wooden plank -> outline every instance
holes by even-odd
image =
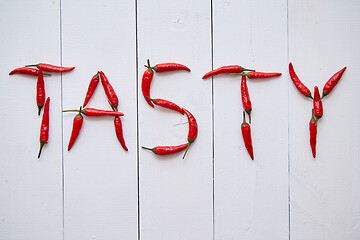
[[[336,72],[347,65],[347,69],[338,85],[323,101],[324,115],[318,122],[317,149],[316,159],[312,158],[309,140],[308,123],[311,116],[312,102],[299,94],[293,86],[289,86],[290,96],[290,133],[289,137],[290,142],[291,230],[291,239],[358,239],[360,235],[359,221],[360,205],[359,173],[360,169],[359,157],[360,131],[358,124],[360,113],[358,105],[360,98],[358,92],[360,85],[358,80],[360,59],[357,50],[360,38],[358,13],[360,9],[359,1],[334,1],[289,1],[290,59],[293,63],[299,76],[312,92],[315,85],[322,89],[326,81]]]
[[[241,76],[219,75],[214,77],[215,155],[215,200],[214,204],[215,239],[265,239],[288,239],[288,170],[287,157],[288,153],[287,124],[288,111],[287,50],[287,14],[286,1],[247,1],[235,2],[216,0],[213,6],[214,16],[213,20],[214,32],[214,69],[222,66],[235,64],[265,72],[282,72],[283,76],[278,78],[263,80],[248,80],[247,83],[253,108],[251,127],[255,161],[251,160],[244,144],[241,133],[242,113],[243,109],[240,92],[240,86]]]
[[[62,3],[63,65],[76,65],[76,71],[70,74],[63,74],[63,109],[78,109],[83,103],[90,80],[97,71],[101,70],[105,73],[117,94],[119,99],[119,110],[125,114],[122,119],[124,135],[129,152],[123,150],[115,135],[113,117],[94,118],[84,117],[84,121],[80,135],[72,149],[68,153],[67,148],[72,126],[73,119],[76,113],[63,113],[64,125],[65,204],[65,239],[137,239],[137,152],[136,89],[135,6],[133,2],[64,1]],[[111,110],[102,86],[100,82],[93,96],[87,107]]]
[[[150,147],[161,145],[177,145],[187,142],[188,125],[186,116],[163,109],[159,107],[151,108],[145,101],[140,88],[142,74],[145,70],[146,58],[150,59],[152,65],[165,62],[176,62],[181,63],[191,68],[191,73],[184,71],[165,73],[155,73],[151,88],[151,97],[167,99],[192,112],[198,122],[199,130],[198,137],[187,154],[186,158],[182,160],[183,152],[168,156],[157,156],[140,148],[139,153],[140,175],[140,239],[212,239],[212,154],[211,103],[211,83],[201,81],[201,75],[211,67],[210,26],[210,1],[184,1],[163,1],[156,4],[150,1],[138,1],[138,45],[139,53],[138,57],[139,89],[139,139],[140,145]]]
[[[44,148],[40,159],[37,158],[39,147],[39,137],[42,115],[38,116],[36,102],[36,77],[20,75],[8,75],[11,69],[22,67],[26,64],[33,64],[41,62],[60,64],[60,32],[59,21],[60,6],[59,1],[46,2],[12,1],[1,1],[0,6],[1,52],[0,69],[2,80],[2,85],[0,89],[1,112],[0,117],[0,130],[1,134],[0,147],[0,238],[9,240],[22,239],[48,239],[61,240],[63,235],[62,216],[61,129],[61,115],[60,111],[61,95],[61,79],[60,74],[54,74],[50,77],[45,78],[46,95],[51,98],[50,109],[50,119],[49,142]]]
[[[0,92],[1,112],[0,167],[0,239],[7,239],[222,239],[288,239],[290,226],[290,239],[356,239],[360,236],[359,219],[360,211],[358,183],[360,130],[357,126],[359,94],[358,69],[360,60],[356,51],[359,40],[359,3],[355,1],[289,1],[289,53],[299,77],[312,91],[315,84],[321,88],[329,77],[344,66],[348,67],[340,83],[324,101],[324,117],[319,121],[317,159],[312,158],[309,143],[308,124],[313,103],[298,93],[288,77],[287,1],[255,1],[245,2],[213,1],[213,60],[211,52],[211,1],[154,2],[138,1],[138,11],[134,2],[125,3],[63,0],[46,3],[18,1],[0,3],[1,53],[0,70],[4,79]],[[130,152],[123,151],[115,136],[112,118],[92,119],[86,118],[79,138],[71,151],[66,152],[74,114],[61,114],[62,109],[77,108],[82,104],[90,79],[99,69],[104,71],[118,94],[120,102],[119,110],[126,114],[123,118],[124,134]],[[199,122],[199,136],[183,161],[181,153],[166,157],[156,156],[138,147],[186,143],[188,126],[186,117],[159,107],[149,108],[140,92],[141,77],[148,57],[153,65],[162,62],[180,62],[190,67],[192,72],[155,73],[151,96],[171,100],[192,112]],[[238,64],[261,71],[278,71],[284,74],[281,78],[248,82],[253,108],[252,130],[255,160],[251,161],[244,146],[240,131],[241,121],[240,78],[235,76],[218,76],[211,80],[201,80],[202,75],[211,69],[212,61],[215,68],[223,65]],[[75,72],[53,75],[45,79],[47,95],[51,97],[50,126],[50,142],[45,146],[41,159],[37,160],[41,117],[36,115],[35,94],[35,78],[18,75],[8,76],[8,72],[13,68],[36,62],[47,62],[64,66],[75,65]],[[88,106],[111,110],[100,84]],[[288,161],[290,161],[291,217],[289,224],[288,195]],[[64,164],[65,218],[63,223],[62,160]],[[138,51],[136,51],[136,12],[138,21]],[[138,219],[138,199],[140,204],[140,219]],[[214,170],[212,164],[213,150],[215,159]]]

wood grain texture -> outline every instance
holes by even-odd
[[[345,66],[348,67],[339,83],[330,94],[323,99],[324,115],[318,122],[317,153],[316,159],[312,158],[309,140],[308,123],[311,117],[312,102],[300,95],[292,85],[289,86],[290,124],[289,140],[290,144],[291,228],[291,239],[358,239],[360,235],[359,219],[360,205],[359,172],[360,168],[359,157],[360,130],[356,119],[360,118],[358,109],[360,83],[357,78],[359,71],[358,67],[360,59],[356,51],[359,40],[359,20],[358,13],[360,6],[357,1],[289,1],[290,59],[293,63],[299,76],[312,92],[316,84],[321,90],[326,81],[336,72]]]

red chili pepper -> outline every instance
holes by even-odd
[[[114,119],[114,123],[116,135],[121,145],[125,151],[128,151],[128,149],[125,143],[125,141],[123,135],[122,123],[120,118],[119,117],[115,117]]]
[[[43,63],[39,63],[39,64],[26,65],[25,67],[34,67],[41,68],[44,70],[42,71],[53,72],[67,72],[71,71],[76,68],[74,67],[64,67],[52,65]]]
[[[311,93],[309,89],[302,83],[296,74],[293,67],[292,63],[290,61],[289,68],[289,73],[292,80],[294,84],[300,93],[306,97],[310,97],[312,99]]]
[[[85,99],[83,105],[84,108],[88,103],[92,96],[99,82],[99,74],[97,74],[99,73],[95,74],[92,78],[88,87],[88,88]]]
[[[184,110],[180,107],[174,103],[170,101],[162,99],[154,99],[147,97],[145,97],[149,99],[156,105],[166,108],[176,111],[183,115],[184,114]]]
[[[310,145],[312,150],[312,154],[315,159],[316,156],[316,146],[317,138],[317,120],[315,120],[314,115],[314,108],[312,111],[312,117],[309,123],[310,139]]]
[[[73,127],[70,139],[68,146],[68,150],[69,152],[75,142],[79,134],[82,127],[83,122],[83,118],[80,112],[81,111],[81,107],[79,111],[79,112],[74,118],[73,123]]]
[[[264,78],[268,78],[280,76],[283,74],[281,73],[272,73],[256,72],[251,72],[243,74],[241,73],[233,73],[237,75],[245,76],[251,79]]]
[[[189,143],[185,143],[187,144],[184,144],[176,146],[157,146],[153,148],[149,148],[145,147],[142,146],[143,149],[149,150],[153,152],[157,155],[164,155],[176,153],[188,148]]]
[[[328,80],[324,86],[323,90],[323,94],[322,98],[324,97],[331,92],[336,85],[338,83],[347,67],[345,67],[336,73]]]
[[[40,115],[41,110],[45,102],[45,87],[43,75],[42,70],[42,68],[39,68],[39,71],[37,81],[37,83],[36,90],[37,88],[36,97],[38,109],[38,115]]]
[[[244,76],[242,76],[241,85],[241,95],[243,106],[244,109],[249,116],[249,121],[251,124],[251,116],[252,106],[251,101],[249,95],[248,89],[246,81],[246,77]]]
[[[13,70],[8,74],[10,75],[17,74],[21,74],[32,75],[37,76],[38,74],[38,69],[27,67],[19,67],[21,68],[17,68]],[[43,75],[51,76],[51,74],[47,73],[43,73]]]
[[[187,109],[183,108],[184,113],[187,115],[189,125],[188,138],[188,143],[189,143],[184,154],[183,159],[184,159],[188,150],[190,146],[195,140],[197,137],[198,131],[198,127],[197,122],[195,118]]]
[[[111,106],[111,107],[117,111],[118,103],[118,98],[112,86],[105,75],[102,71],[99,71],[100,77],[101,82],[103,86],[108,99]]]
[[[124,116],[124,114],[120,112],[114,111],[109,111],[92,108],[85,108],[80,110],[80,112],[86,116],[115,116],[113,117],[120,116]],[[79,110],[63,110],[63,112],[79,112]]]
[[[153,77],[154,74],[152,68],[150,67],[150,63],[148,58],[147,62],[148,66],[144,65],[148,68],[144,73],[142,78],[142,82],[141,86],[143,95],[147,103],[152,107],[154,107],[154,106],[151,100],[147,98],[150,98],[150,88]]]
[[[241,129],[244,142],[246,148],[252,160],[254,160],[253,151],[252,141],[251,136],[251,130],[250,125],[246,122],[245,117],[245,112],[243,112],[243,122],[241,126]]]
[[[157,72],[163,72],[179,70],[185,70],[189,72],[192,71],[189,68],[184,65],[176,63],[160,63],[162,64],[158,64],[151,68]]]
[[[49,136],[49,112],[50,98],[48,97],[45,104],[44,111],[43,115],[42,120],[40,131],[40,149],[38,154],[38,158],[40,158],[41,152],[45,144],[47,144]]]
[[[315,86],[314,89],[314,97],[313,101],[314,115],[318,121],[323,115],[323,107],[322,102],[320,96],[319,90],[317,86]]]
[[[240,73],[244,71],[254,71],[256,70],[247,69],[242,67],[238,65],[230,65],[228,66],[224,66],[211,71],[205,74],[202,78],[203,79],[217,75],[223,73]]]

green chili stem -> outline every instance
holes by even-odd
[[[242,68],[242,71],[253,71],[254,72],[256,70],[250,69]]]
[[[149,148],[142,146],[143,149],[149,150],[155,153],[155,148]]]
[[[42,141],[40,141],[40,149],[38,155],[38,157],[39,159],[43,148],[46,143]]]
[[[154,104],[156,100],[157,99],[153,99],[147,96],[144,96],[153,102]]]
[[[44,105],[38,105],[38,114],[40,117],[41,110],[43,106]]]
[[[39,68],[39,64],[32,64],[28,65],[25,65],[25,67],[35,67]]]
[[[143,65],[147,68],[148,68],[148,69],[152,74],[153,72],[153,68],[155,68],[150,66],[150,62],[148,58],[147,60],[147,65]]]
[[[251,75],[248,73],[229,73],[232,75],[238,75],[245,76],[249,77]]]
[[[182,159],[184,159],[188,151],[190,146],[192,143],[189,142],[189,143],[186,149]]]
[[[61,112],[79,112],[79,110],[64,110]]]

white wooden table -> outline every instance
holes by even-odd
[[[158,240],[228,240],[232,239],[353,240],[360,238],[360,127],[360,92],[359,18],[360,4],[357,0],[340,1],[283,0],[231,1],[227,0],[129,1],[81,1],[59,0],[47,1],[1,1],[0,6],[1,56],[0,121],[0,240],[81,240],[85,239]],[[116,138],[112,118],[85,118],[81,133],[71,152],[66,151],[75,114],[62,113],[62,109],[77,109],[82,104],[90,79],[99,69],[105,72],[120,98],[119,110],[125,114],[123,118],[124,134],[129,151],[125,153]],[[178,62],[191,67],[191,73],[183,72],[156,74],[152,83],[151,96],[170,100],[191,111],[199,122],[199,136],[183,161],[181,153],[160,158],[140,146],[173,145],[187,142],[187,117],[162,109],[149,107],[142,96],[140,85],[147,58],[154,64],[164,62]],[[224,75],[207,80],[200,79],[209,70],[232,63],[263,71],[283,72],[282,77],[269,80],[247,81],[253,105],[252,130],[255,160],[250,160],[241,136],[242,109],[239,77]],[[32,77],[7,74],[14,68],[39,62],[76,67],[73,72],[53,75],[45,78],[46,94],[51,97],[50,116],[50,139],[38,161],[40,117],[35,102],[36,80]],[[312,159],[308,131],[312,102],[298,93],[288,76],[288,65],[291,60],[301,80],[312,90],[316,84],[321,89],[329,77],[344,66],[348,67],[339,84],[324,101],[324,117],[319,121],[317,159]],[[100,84],[88,106],[111,110]]]

